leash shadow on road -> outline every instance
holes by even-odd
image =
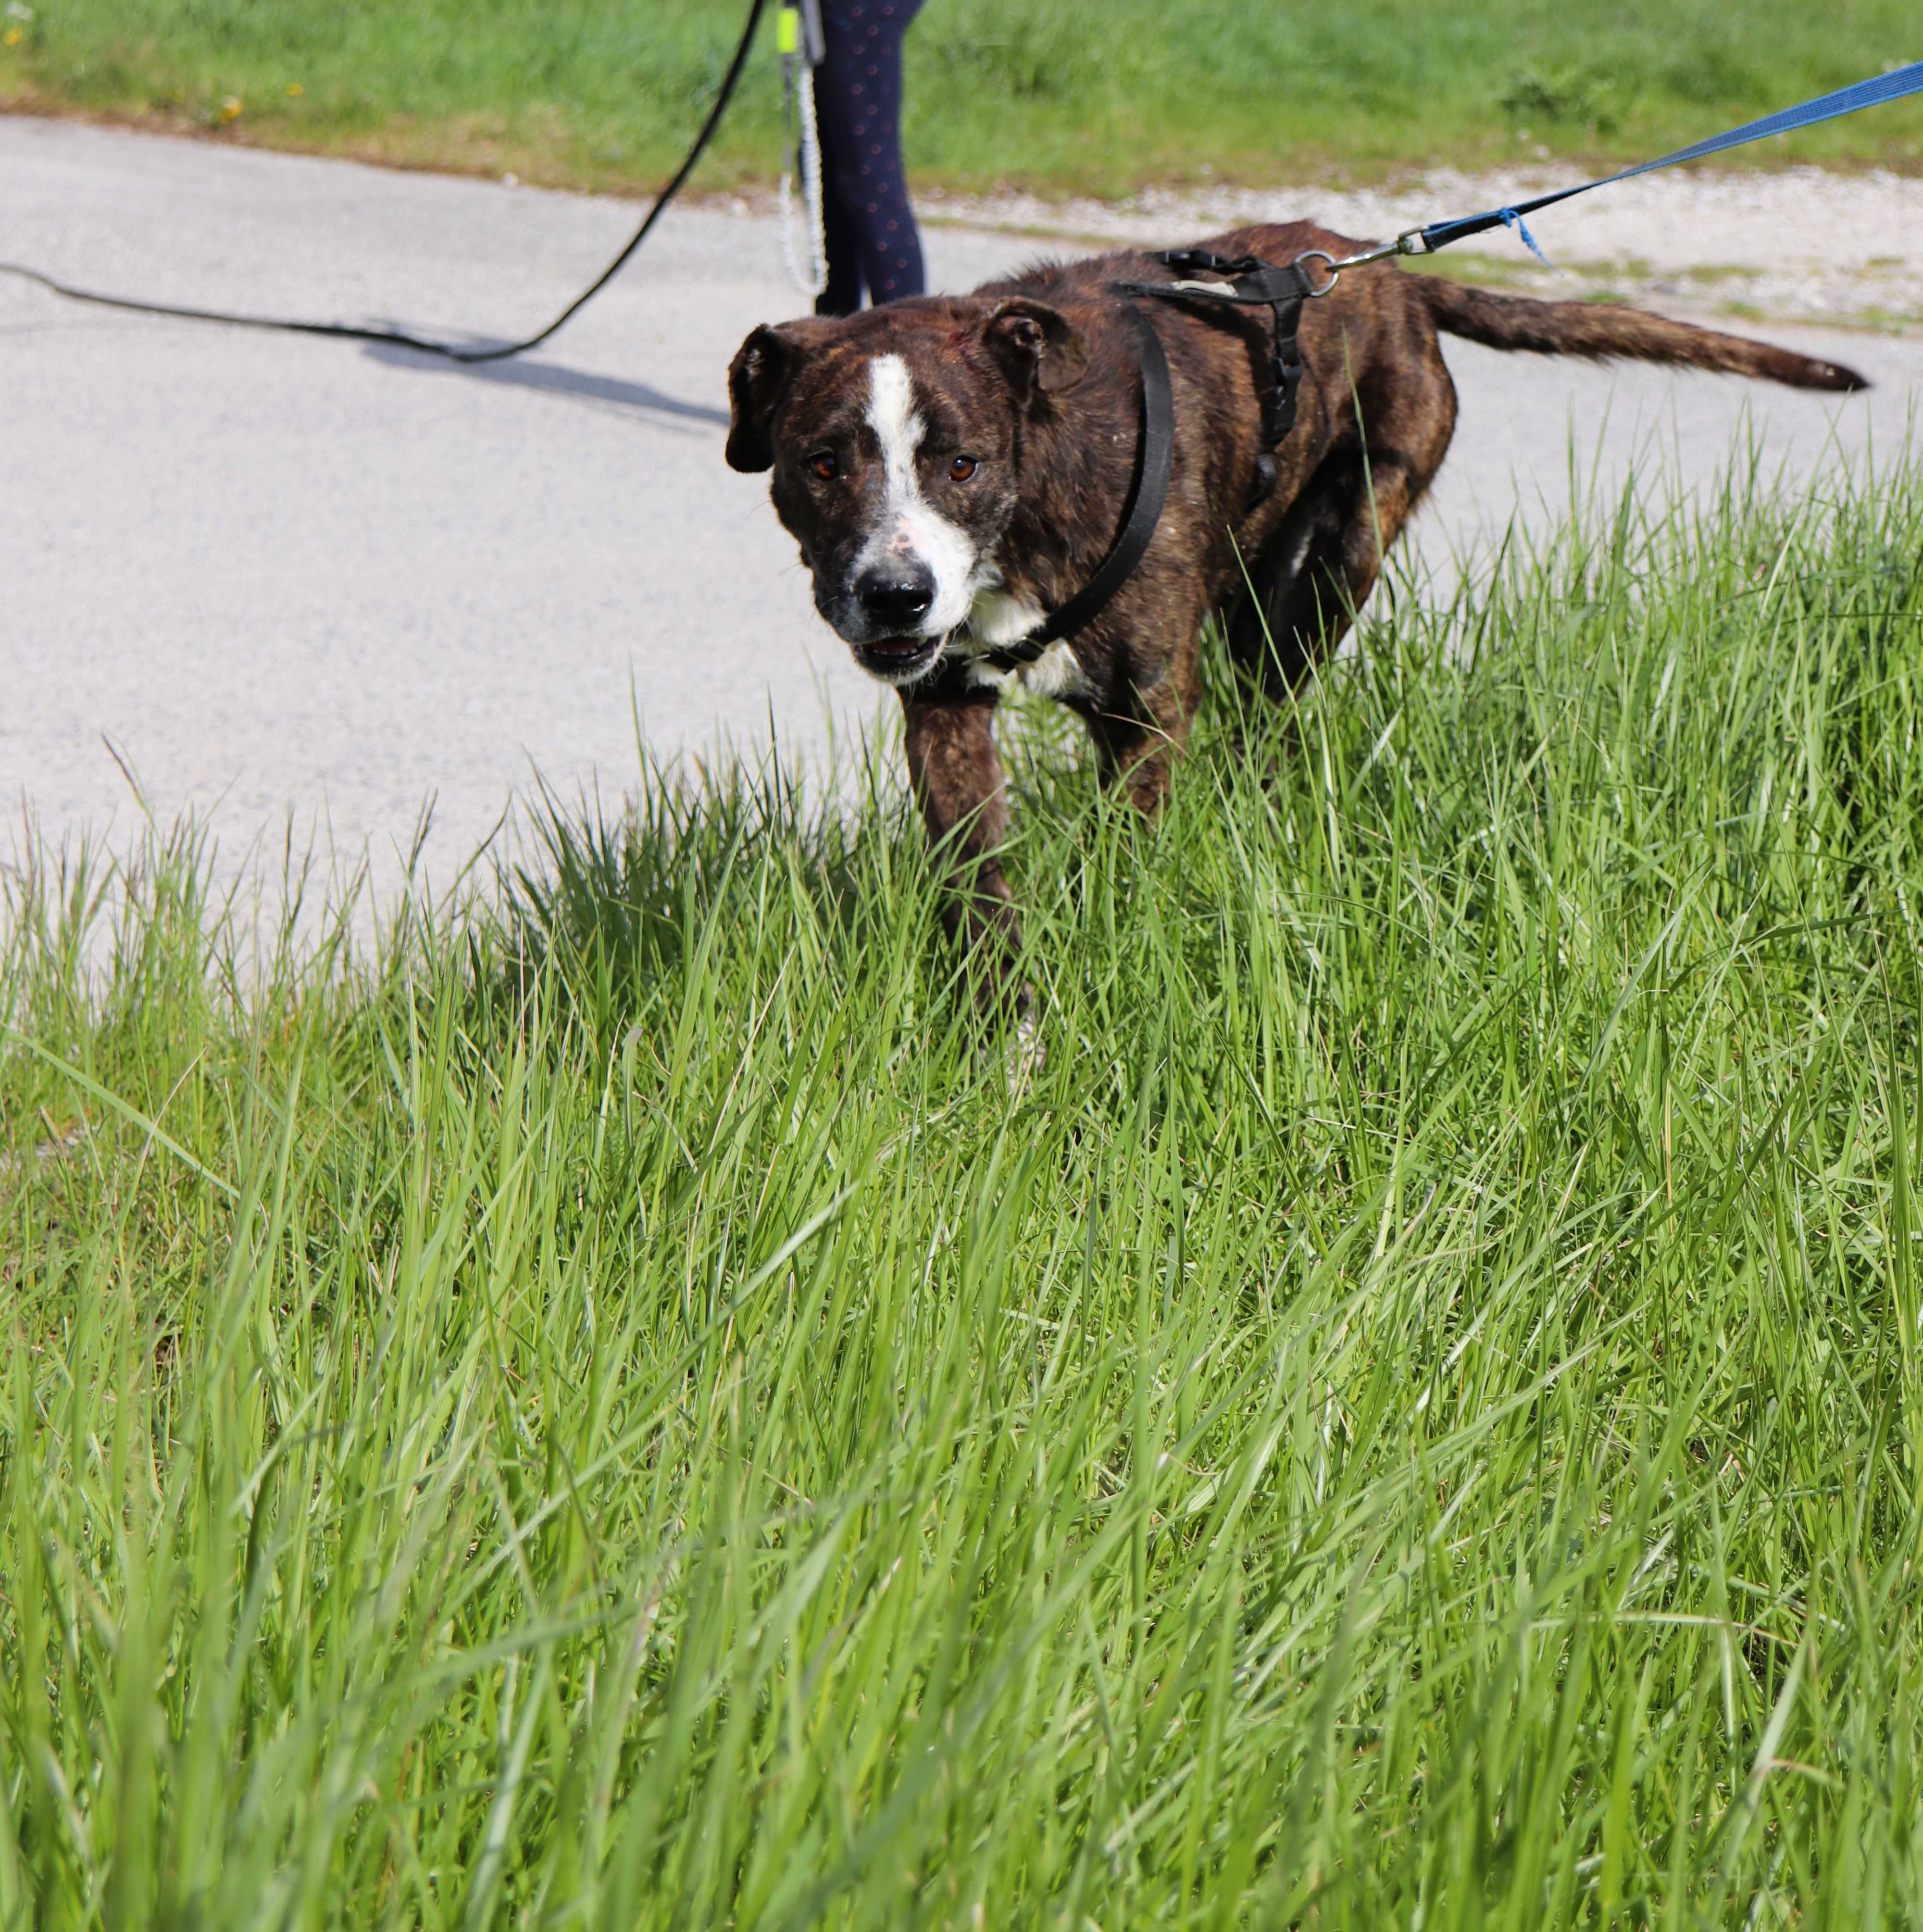
[[[550,363],[515,360],[478,364],[456,363],[395,345],[377,343],[365,346],[364,354],[384,364],[430,374],[452,374],[570,398],[653,420],[656,427],[675,429],[677,423],[658,422],[664,416],[686,422],[727,427],[730,419],[727,410],[668,395],[644,383],[579,370]],[[691,428],[677,433],[696,434]]]

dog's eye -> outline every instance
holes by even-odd
[[[815,452],[806,459],[806,466],[817,479],[826,482],[834,478],[839,472],[840,466],[837,456],[832,450],[824,449]]]
[[[959,482],[968,481],[978,469],[978,460],[970,454],[956,454],[950,465],[949,473],[952,480]]]

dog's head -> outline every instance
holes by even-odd
[[[946,637],[969,617],[977,597],[1001,581],[997,554],[1018,499],[1022,424],[1084,374],[1088,353],[1076,327],[1057,310],[1024,298],[919,298],[842,319],[813,319],[754,330],[730,368],[731,418],[726,458],[738,471],[772,471],[772,500],[812,573],[816,606],[868,671],[892,685],[910,684],[932,668]]]

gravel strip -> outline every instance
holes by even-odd
[[[1545,295],[1618,297],[1704,314],[1800,320],[1900,330],[1923,326],[1923,180],[1882,171],[1845,175],[1805,167],[1772,172],[1672,170],[1617,184],[1532,218],[1531,231],[1556,267],[1543,268],[1517,238],[1498,234],[1438,257],[1466,278]],[[922,194],[917,203],[928,220],[1084,242],[1180,242],[1246,222],[1311,218],[1352,236],[1385,238],[1418,224],[1511,204],[1585,178],[1576,172],[1545,167],[1481,175],[1439,170],[1387,188],[1342,188],[1321,184],[1261,189],[1149,190],[1121,202]]]

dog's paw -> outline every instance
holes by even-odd
[[[1046,1049],[1040,1036],[1038,1018],[1032,1005],[1027,1005],[1018,1016],[1005,1048],[1005,1070],[1011,1097],[1019,1098],[1034,1078],[1045,1069]]]

